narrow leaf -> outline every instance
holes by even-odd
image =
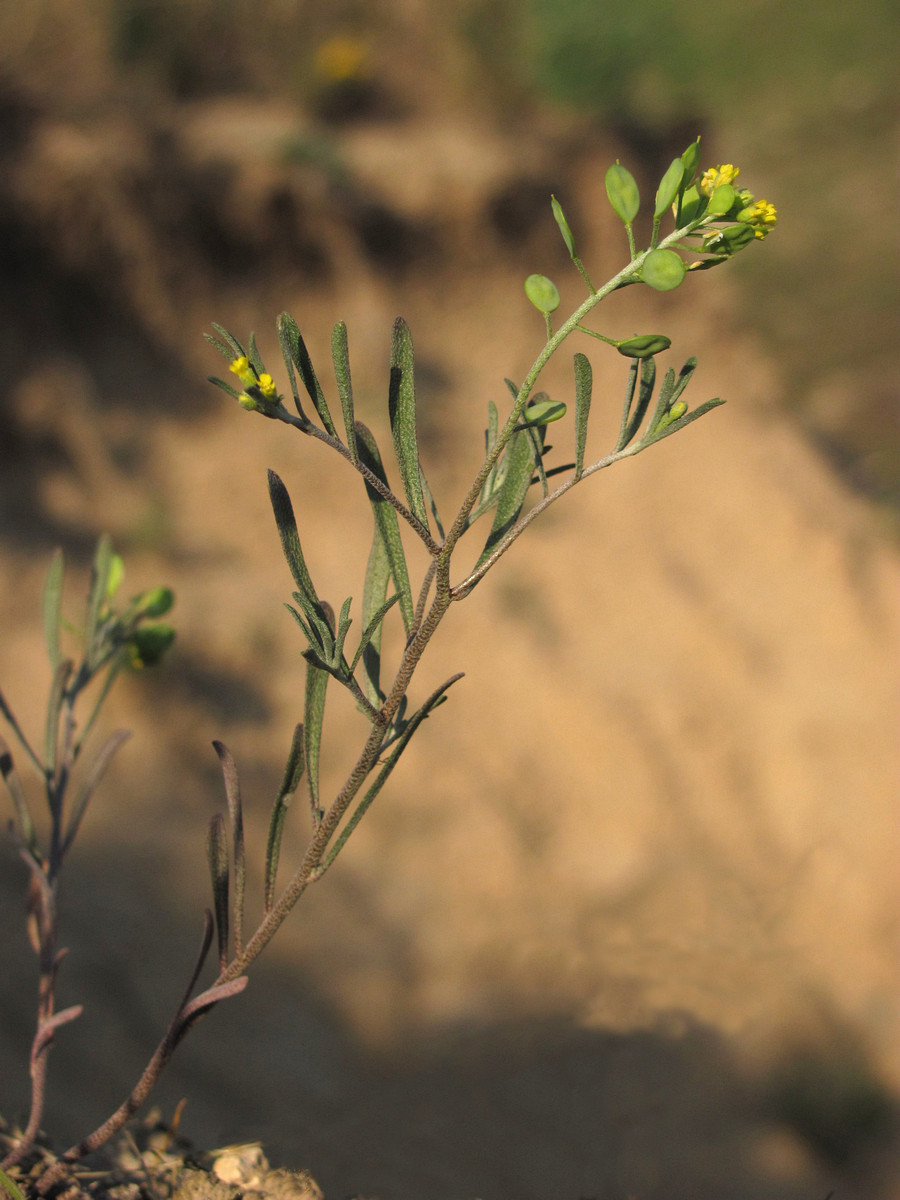
[[[410,634],[414,614],[412,597],[406,560],[396,510],[367,482],[366,487],[373,512],[377,532],[383,543],[396,589],[400,594],[400,603],[406,634]],[[367,467],[387,486],[387,481],[378,448],[371,431],[361,422],[357,422],[356,427],[360,460]]]
[[[389,413],[395,452],[409,508],[427,529],[428,523],[420,477],[420,466],[416,427],[413,341],[406,321],[398,317],[393,326],[389,396]]]
[[[67,659],[60,662],[55,671],[48,700],[45,733],[45,759],[47,771],[52,775],[56,770],[58,746],[60,712],[66,687],[73,671],[73,662]]]
[[[267,838],[264,879],[264,907],[267,914],[274,904],[277,874],[283,828],[286,814],[304,772],[304,728],[302,724],[298,724],[295,729],[279,792],[272,807]]]
[[[98,542],[93,562],[90,587],[87,605],[84,636],[85,644],[84,654],[87,665],[92,669],[98,660],[102,646],[98,638],[98,628],[101,616],[107,597],[107,591],[113,556],[111,541],[108,535],[103,534]]]
[[[579,352],[574,355],[575,392],[575,446],[576,450],[575,469],[575,480],[580,479],[583,473],[588,424],[592,394],[592,370],[590,362],[586,356]]]
[[[239,341],[226,329],[215,322],[211,322],[213,328],[221,338],[222,342],[218,342],[209,335],[205,335],[208,341],[220,347],[224,343],[227,348],[223,351],[226,357],[229,357],[229,350],[232,359],[246,356],[246,351]]]
[[[285,557],[295,582],[305,601],[304,607],[311,606],[324,620],[324,613],[305,563],[290,497],[282,481],[273,471],[269,470],[268,475],[269,494]]]
[[[204,929],[199,950],[191,976],[178,1009],[183,1009],[188,1002],[198,980],[206,960],[212,941],[214,921],[210,909],[204,909]]]
[[[332,353],[335,375],[341,404],[348,447],[354,466],[358,461],[355,432],[354,406],[350,368],[347,329],[344,322],[340,321],[334,327],[332,334]]]
[[[654,357],[639,360],[640,368],[640,377],[637,402],[626,429],[625,440],[626,445],[631,441],[640,427],[649,406],[656,380],[656,365]]]
[[[536,459],[534,446],[528,431],[514,434],[505,451],[506,470],[499,492],[492,528],[476,567],[480,566],[491,554],[497,545],[506,535],[515,523],[521,511],[531,481]]]
[[[440,538],[444,538],[444,530],[437,507],[436,503],[424,472],[420,464],[420,480],[425,499],[434,520],[436,529]]]
[[[691,423],[704,415],[712,409],[727,402],[721,398],[713,398],[701,404],[695,409],[689,411],[679,418],[669,423],[652,433],[648,433],[641,441],[641,448],[648,446],[684,428]]]
[[[210,820],[208,832],[207,853],[212,885],[216,923],[218,953],[220,969],[224,969],[227,964],[227,957],[229,926],[229,871],[224,818],[221,813],[216,813]]]
[[[324,427],[331,436],[337,438],[337,432],[331,417],[323,392],[316,375],[307,348],[297,325],[289,314],[283,312],[278,320],[279,335],[291,361],[296,367]]]
[[[301,780],[305,769],[304,752],[304,733],[302,724],[297,724],[293,732],[291,745],[284,770],[279,794],[282,796],[291,795],[295,792]]]
[[[329,673],[308,662],[306,670],[305,705],[304,716],[304,753],[309,796],[314,822],[317,822],[320,807],[319,794],[319,767],[322,735]]]
[[[249,362],[256,372],[258,376],[264,373],[265,369],[258,348],[255,333],[251,332],[250,337],[247,357]]]
[[[365,577],[362,604],[362,621],[364,630],[362,659],[365,678],[363,690],[371,703],[377,705],[383,698],[380,686],[380,671],[382,632],[381,623],[377,618],[385,601],[388,583],[391,577],[390,562],[385,544],[376,521]],[[371,628],[371,634],[365,638]]]
[[[268,831],[264,880],[264,910],[267,915],[274,905],[277,874],[283,829],[288,809],[293,801],[293,795],[284,795],[276,798],[271,811]]]
[[[12,799],[22,839],[31,854],[37,850],[37,837],[25,794],[8,745],[4,739],[0,736],[0,771]]]
[[[616,451],[623,449],[628,443],[627,433],[629,426],[632,405],[636,386],[639,359],[632,359],[627,382],[621,423],[619,437],[615,447]]]
[[[0,1168],[0,1188],[3,1188],[12,1200],[26,1200],[25,1195],[12,1178],[4,1171]]]
[[[222,769],[227,801],[232,850],[234,873],[233,919],[235,952],[238,956],[243,951],[243,929],[245,874],[245,855],[241,797],[239,781],[236,765],[232,756],[227,748],[222,742],[214,740],[212,744],[217,754]]]
[[[229,384],[217,377],[209,376],[207,380],[224,391],[232,398],[236,400],[240,399],[242,393]]]
[[[81,782],[73,803],[61,849],[61,857],[66,854],[76,837],[90,800],[100,783],[114,756],[131,735],[129,730],[117,730],[108,737],[97,753]]]
[[[56,549],[53,554],[47,576],[43,594],[43,619],[45,636],[51,669],[56,671],[60,658],[60,631],[62,591],[64,572],[64,557],[61,549]]]
[[[667,413],[678,400],[689,383],[697,364],[696,358],[688,358],[674,383],[662,388],[656,406],[653,416],[648,425],[647,434],[654,434]]]
[[[371,621],[364,631],[358,647],[350,666],[350,674],[354,673],[360,659],[369,645],[380,632],[383,620],[388,611],[399,599],[399,593],[395,593],[376,610]],[[377,703],[377,698],[370,697],[373,703]]]

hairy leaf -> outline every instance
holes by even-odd
[[[229,871],[224,818],[221,813],[216,813],[210,820],[208,832],[207,853],[212,885],[216,923],[218,954],[220,969],[224,969],[227,964],[227,956],[229,929]]]
[[[413,605],[407,565],[396,512],[392,505],[375,489],[367,482],[366,489],[373,511],[377,535],[381,538],[396,588],[400,595],[400,606],[407,636],[412,628],[413,616]],[[387,481],[378,448],[371,431],[361,422],[356,423],[360,461],[387,486]],[[384,598],[382,593],[378,603]]]
[[[335,375],[341,404],[348,448],[354,465],[358,462],[355,432],[354,406],[350,368],[347,329],[345,324],[342,320],[335,325],[332,334],[332,353]]]
[[[575,480],[580,479],[583,472],[588,424],[592,394],[592,370],[590,362],[584,354],[576,353],[574,357],[575,391],[575,446],[576,450],[575,469]]]
[[[234,872],[233,916],[235,953],[240,954],[243,949],[243,924],[244,906],[245,860],[242,805],[239,781],[236,765],[232,756],[227,748],[221,741],[213,740],[213,746],[219,759],[223,774],[228,810]]]
[[[505,451],[505,474],[499,492],[492,528],[476,567],[488,559],[496,547],[514,525],[522,509],[531,480],[536,460],[535,448],[529,431],[514,433]]]
[[[331,436],[337,438],[337,432],[331,417],[324,394],[314,370],[307,348],[297,325],[289,314],[283,312],[278,320],[279,336],[287,359],[296,367],[324,427]]]
[[[421,486],[419,453],[417,444],[413,344],[409,327],[403,319],[398,317],[393,328],[390,372],[389,411],[394,448],[409,508],[427,530],[428,526],[426,510]]]
[[[43,619],[45,636],[51,669],[55,671],[60,661],[60,633],[62,590],[65,564],[62,550],[57,548],[53,554],[46,579],[43,595]]]

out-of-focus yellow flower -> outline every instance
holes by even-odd
[[[742,210],[738,215],[738,220],[755,227],[755,238],[760,239],[764,238],[767,234],[777,223],[777,211],[775,206],[764,199],[760,199]]]
[[[314,56],[314,67],[319,76],[331,83],[339,83],[359,78],[364,74],[368,61],[368,48],[363,39],[349,35],[336,35],[323,42],[317,49]]]
[[[700,191],[707,196],[711,196],[715,188],[723,184],[733,184],[741,169],[731,164],[724,164],[706,169],[700,181]]]

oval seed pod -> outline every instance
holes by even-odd
[[[526,295],[530,302],[541,312],[546,315],[555,311],[560,303],[560,296],[558,290],[551,280],[545,276],[535,272],[527,278],[524,285]]]
[[[630,225],[639,211],[640,201],[639,192],[636,181],[629,171],[617,162],[609,167],[606,173],[605,180],[607,195],[614,210],[626,225]]]
[[[162,616],[169,612],[173,605],[175,599],[173,590],[164,586],[159,586],[144,593],[139,597],[137,603],[143,617],[153,618]]]
[[[555,196],[551,196],[551,204],[553,215],[570,255],[574,259],[576,256],[574,238],[565,216],[562,208]]]
[[[710,198],[707,209],[707,215],[713,214],[722,216],[728,213],[734,206],[737,196],[735,189],[731,184],[723,183],[716,187]]]
[[[746,224],[737,224],[721,229],[721,236],[729,252],[733,254],[755,240],[755,231],[752,225]]]
[[[638,335],[616,343],[616,348],[620,354],[627,357],[641,359],[647,358],[668,349],[672,341],[664,335]]]
[[[681,158],[676,158],[670,165],[663,177],[657,190],[654,218],[658,220],[675,201],[685,176],[684,164]]]
[[[546,425],[560,419],[566,415],[567,407],[564,402],[547,399],[533,401],[527,405],[523,414],[524,420],[530,424]]]
[[[648,253],[641,270],[643,281],[656,290],[665,291],[672,290],[682,283],[687,269],[683,259],[671,249],[656,249]]]
[[[694,141],[681,156],[684,169],[684,179],[689,183],[693,180],[699,164],[700,150],[700,136]]]

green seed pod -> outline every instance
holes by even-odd
[[[626,225],[630,225],[633,221],[639,210],[640,203],[639,192],[636,181],[629,171],[617,162],[608,168],[605,178],[606,189],[609,200],[614,210]]]
[[[729,253],[734,253],[753,242],[755,238],[755,230],[750,224],[737,224],[721,229],[721,235]]]
[[[722,216],[726,214],[734,207],[737,197],[734,187],[727,183],[723,183],[716,187],[709,201],[707,215],[715,215]]]
[[[163,616],[172,608],[175,599],[174,593],[169,587],[160,586],[143,593],[136,602],[142,617],[153,618]]]
[[[698,168],[700,155],[700,137],[698,137],[695,142],[691,144],[681,156],[684,169],[684,180],[689,183],[693,180]]]
[[[562,208],[555,196],[551,196],[551,204],[553,215],[571,257],[574,259],[576,255],[574,240],[572,233],[565,216]]]
[[[684,416],[688,409],[687,401],[679,400],[669,409],[666,415],[667,424],[673,422]]]
[[[538,310],[546,315],[555,311],[560,303],[560,296],[558,290],[551,280],[540,274],[536,273],[531,275],[526,279],[524,287],[527,298]]]
[[[686,189],[683,195],[681,205],[681,223],[684,227],[704,214],[707,198],[700,193],[695,184]]]
[[[665,173],[657,189],[654,218],[658,220],[675,201],[684,179],[684,165],[682,159],[678,158],[673,161]]]
[[[132,664],[137,667],[145,667],[157,665],[172,644],[175,638],[175,629],[162,623],[143,629],[137,630],[131,640],[130,648]]]
[[[656,290],[665,291],[671,290],[679,286],[683,280],[687,269],[683,259],[672,249],[656,249],[649,252],[644,261],[641,272],[643,281]]]
[[[627,357],[641,359],[648,358],[669,348],[672,340],[663,335],[638,335],[616,343],[616,348],[620,354]]]
[[[525,421],[529,424],[546,425],[564,417],[567,409],[565,402],[546,400],[533,401],[526,406],[523,416]]]

